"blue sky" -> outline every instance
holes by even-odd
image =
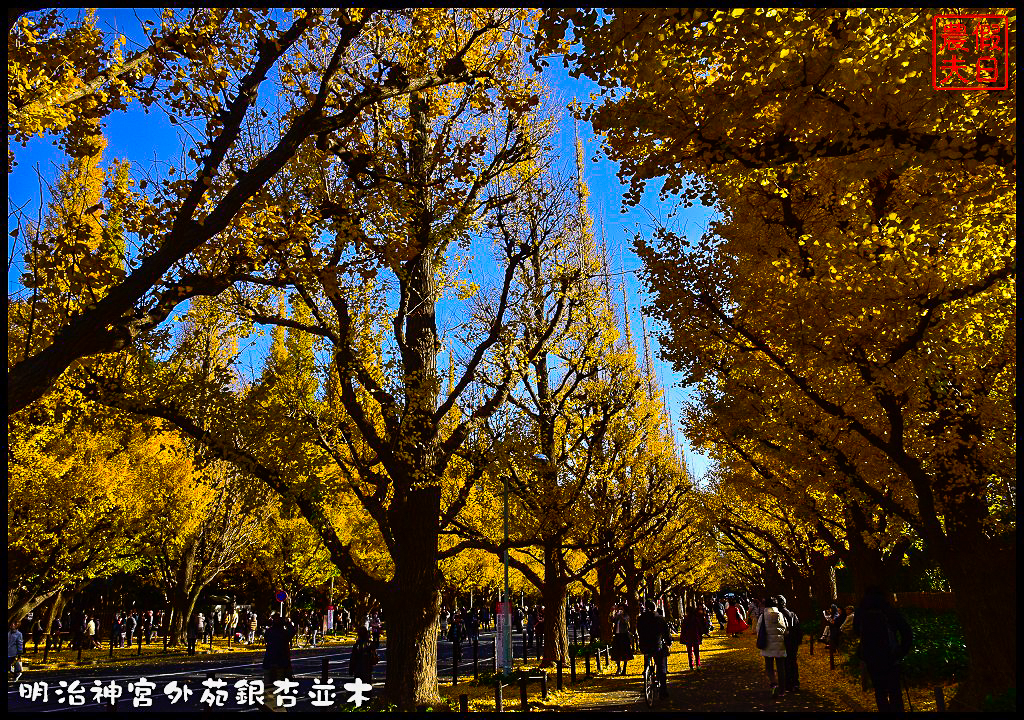
[[[640,349],[641,309],[650,300],[636,274],[641,263],[631,250],[631,239],[637,231],[649,231],[655,220],[664,220],[677,207],[671,198],[663,202],[658,197],[659,183],[650,183],[641,203],[623,212],[622,200],[624,188],[616,176],[618,166],[599,153],[600,139],[595,136],[589,123],[575,123],[566,110],[554,146],[564,167],[574,167],[574,140],[577,130],[584,144],[585,153],[584,174],[590,193],[588,202],[598,237],[602,226],[610,251],[610,270],[620,274],[612,280],[615,286],[621,278],[628,298],[632,337]],[[169,124],[165,114],[158,110],[144,114],[136,103],[129,112],[112,114],[106,120],[104,132],[109,142],[103,158],[126,157],[143,164],[176,158],[180,152],[177,128]],[[48,139],[35,138],[27,147],[14,146],[17,167],[8,177],[9,230],[13,227],[10,214],[17,208],[37,208],[39,201],[39,175],[53,183],[65,158]],[[707,468],[708,460],[688,447],[678,425],[680,410],[688,394],[676,384],[680,379],[658,356],[658,345],[649,317],[647,323],[654,369],[667,393],[677,437],[692,473],[699,478]],[[585,105],[598,87],[588,80],[571,78],[558,59],[553,59],[543,75],[557,104],[564,107],[574,100]],[[696,207],[679,211],[673,223],[695,237],[702,233],[711,215],[707,208]],[[137,24],[133,10],[100,11],[101,24],[106,30],[124,32],[130,39]],[[20,261],[15,257],[9,236],[8,294],[19,290]],[[614,297],[621,318],[622,294],[617,288]]]

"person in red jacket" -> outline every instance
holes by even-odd
[[[726,633],[734,637],[738,637],[738,635],[747,630],[749,626],[743,618],[742,611],[735,600],[730,600],[729,604],[726,611],[727,619]]]
[[[686,607],[686,613],[681,623],[680,642],[687,647],[689,666],[691,670],[701,667],[699,653],[704,629],[705,621],[694,605]]]

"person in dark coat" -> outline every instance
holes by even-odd
[[[290,644],[296,633],[296,626],[288,618],[283,618],[275,613],[271,625],[266,629],[264,638],[266,646],[266,650],[262,664],[268,679],[268,685],[275,680],[280,680],[291,676]]]
[[[142,632],[147,646],[151,643],[154,627],[154,618],[152,610],[147,610],[142,619]]]
[[[699,655],[703,632],[703,619],[695,606],[691,605],[686,608],[686,613],[681,623],[680,642],[687,647],[689,666],[691,670],[700,667],[700,659]]]
[[[715,600],[713,603],[714,610],[718,624],[719,624],[720,631],[724,631],[726,626],[727,620],[725,613],[725,606],[722,600]]]
[[[638,648],[644,655],[644,665],[645,669],[652,658],[656,667],[660,688],[659,697],[666,700],[669,696],[667,686],[667,663],[668,649],[672,642],[671,633],[665,619],[655,612],[655,603],[651,600],[646,600],[644,609],[637,621],[637,630]]]
[[[536,629],[537,617],[536,611],[534,607],[530,606],[526,614],[525,628],[526,638],[526,647],[530,648],[533,646]]]
[[[616,675],[626,675],[628,661],[633,659],[633,639],[634,635],[631,617],[624,603],[617,603],[614,607],[611,618],[613,633],[613,644],[611,652],[612,657],[617,663]]]
[[[133,637],[136,637],[136,633],[138,625],[138,616],[136,611],[131,611],[125,619],[125,630],[124,634],[126,639],[127,646],[130,647],[133,641]]]
[[[370,638],[370,633],[364,626],[358,626],[356,632],[357,638],[352,650],[349,667],[349,674],[367,683],[371,683],[373,670],[378,661],[376,647]]]
[[[292,674],[290,651],[291,642],[296,633],[296,626],[290,620],[273,613],[270,625],[265,629],[264,636],[266,648],[262,665],[264,669],[264,705],[268,708],[272,708],[272,700],[275,688],[274,682],[290,678]]]
[[[779,594],[776,598],[778,611],[782,614],[788,624],[788,630],[784,642],[786,650],[785,664],[786,668],[784,692],[794,692],[799,690],[799,675],[797,659],[798,649],[801,643],[802,635],[799,618],[796,613],[787,608],[787,599]]]
[[[889,603],[883,590],[878,585],[867,588],[859,607],[855,611],[853,622],[853,632],[861,639],[857,655],[865,664],[873,685],[879,712],[903,712],[904,708],[900,688],[899,664],[910,651],[913,643],[913,631],[905,617]]]

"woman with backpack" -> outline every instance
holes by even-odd
[[[787,653],[785,645],[785,641],[788,630],[786,619],[776,608],[776,602],[774,598],[770,598],[765,601],[763,610],[757,624],[757,647],[765,661],[765,672],[773,697],[777,697],[785,692],[787,684],[786,661]]]

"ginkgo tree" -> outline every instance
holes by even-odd
[[[449,62],[427,67],[400,56],[402,27],[419,22],[415,14],[403,10],[295,9],[284,12],[244,8],[164,11],[158,27],[151,20],[140,29],[149,46],[125,58],[122,37],[106,38],[92,12],[72,21],[58,11],[22,13],[9,31],[9,139],[25,144],[38,134],[53,133],[75,158],[95,155],[101,120],[136,99],[145,107],[164,111],[170,123],[196,125],[195,133],[182,133],[181,158],[147,167],[132,159],[133,186],[122,192],[124,230],[129,239],[124,274],[54,328],[47,344],[8,365],[8,414],[17,412],[42,396],[77,359],[127,348],[135,338],[161,325],[179,305],[196,296],[217,296],[238,278],[265,264],[268,250],[291,239],[277,232],[285,219],[268,189],[299,151],[366,122],[368,111],[386,101],[451,83],[472,83],[488,71],[467,66],[463,59],[481,43],[482,33],[454,31]],[[14,233],[22,232],[28,218],[13,217]],[[287,99],[279,105],[276,92],[278,79]],[[249,142],[255,136],[268,137],[263,148]],[[286,118],[275,114],[280,106],[292,109]],[[56,251],[75,251],[70,239]]]
[[[436,701],[436,634],[441,584],[439,533],[464,506],[471,487],[486,469],[486,463],[472,462],[450,504],[442,502],[449,470],[462,459],[472,430],[499,407],[527,364],[543,351],[552,329],[538,328],[532,340],[495,361],[516,318],[508,308],[521,306],[528,291],[517,279],[519,267],[541,249],[528,238],[507,242],[497,231],[489,248],[488,226],[540,169],[546,120],[537,113],[540,88],[524,71],[520,37],[529,12],[416,10],[402,27],[377,27],[374,56],[426,76],[457,65],[488,81],[420,91],[393,99],[349,133],[323,137],[276,188],[275,212],[292,220],[279,229],[294,240],[276,250],[261,272],[248,274],[227,300],[236,316],[258,325],[282,327],[310,340],[322,394],[295,393],[280,411],[267,414],[270,389],[265,382],[240,391],[223,382],[214,388],[220,407],[210,415],[195,418],[192,385],[159,370],[118,383],[98,377],[87,388],[93,397],[121,408],[166,418],[213,451],[269,485],[302,513],[319,534],[337,568],[380,602],[389,621],[387,695],[405,709]],[[465,352],[450,392],[444,392],[436,360],[442,348],[436,314],[440,299],[460,275],[449,252],[473,239],[494,255],[498,270],[490,279],[489,302],[481,305],[460,339]],[[367,530],[356,540],[346,540],[332,521],[330,508],[339,494],[356,499]],[[485,359],[503,366],[502,379],[483,397],[467,393]],[[303,310],[281,315],[274,299],[285,291]],[[374,544],[383,562],[376,566],[359,556],[358,543]],[[351,66],[352,81],[384,67]],[[445,419],[459,406],[462,419],[453,426]],[[555,307],[549,328],[559,325],[562,312]],[[568,276],[555,282],[564,291]]]
[[[639,243],[658,314],[668,329],[662,346],[676,367],[696,380],[729,381],[734,375],[776,397],[792,397],[815,421],[817,438],[856,502],[876,504],[917,532],[954,589],[971,663],[971,677],[957,690],[964,707],[979,707],[987,693],[1001,693],[1015,684],[1014,617],[999,609],[1014,594],[1015,538],[1014,505],[1015,289],[1015,95],[1013,91],[937,92],[931,87],[931,14],[918,9],[722,10],[626,10],[605,16],[589,11],[559,10],[546,13],[543,46],[557,48],[572,23],[578,45],[566,56],[576,69],[603,84],[604,92],[589,112],[636,203],[647,181],[663,177],[663,191],[718,207],[722,218],[698,244],[669,231]],[[846,474],[839,452],[859,471]]]

